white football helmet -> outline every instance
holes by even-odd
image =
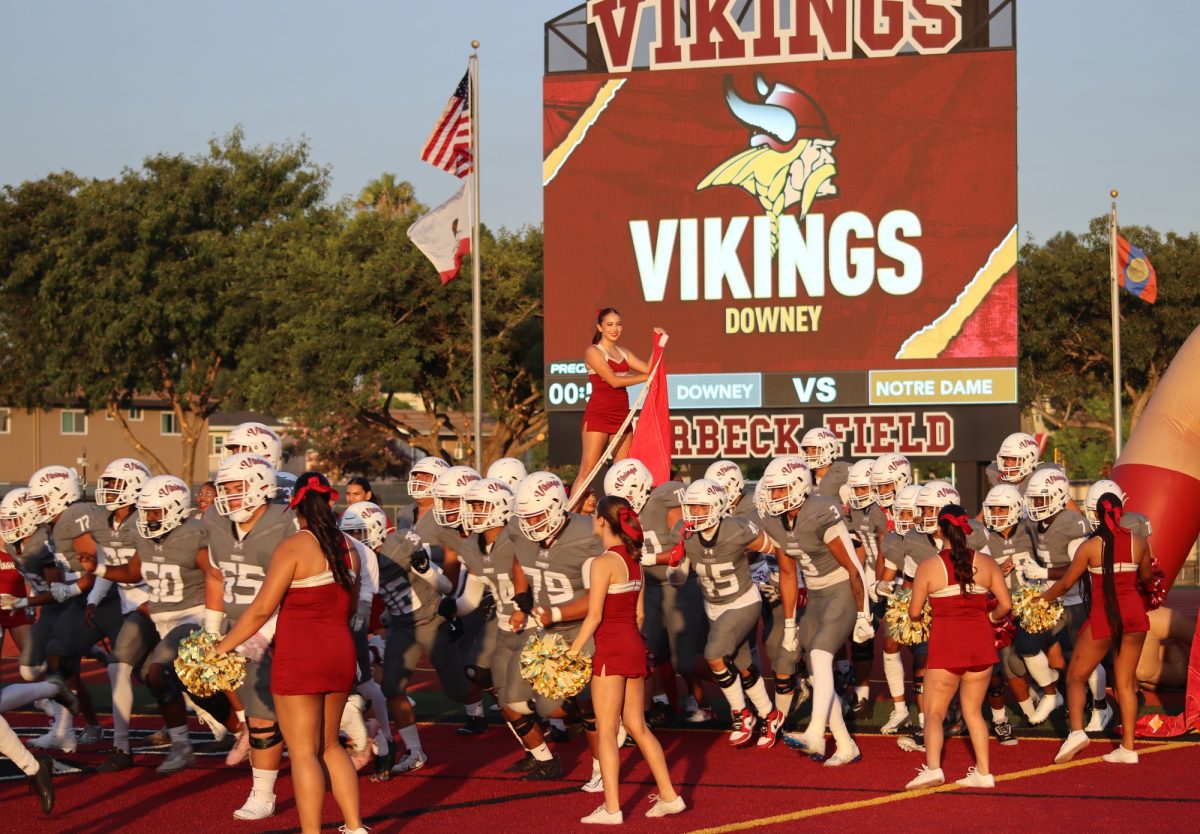
[[[388,529],[388,520],[384,511],[375,503],[368,501],[361,501],[350,504],[339,519],[339,527],[343,532],[375,550],[381,546],[386,538]]]
[[[834,460],[840,457],[841,449],[841,442],[837,436],[825,427],[817,427],[806,432],[800,443],[802,454],[810,470],[830,466]]]
[[[684,525],[697,532],[702,532],[715,528],[721,521],[727,501],[724,489],[718,482],[708,479],[697,479],[687,486],[680,499],[682,514]]]
[[[25,487],[18,487],[8,491],[0,501],[0,537],[5,543],[13,544],[29,537],[36,529],[35,508],[29,497],[29,490]]]
[[[1032,435],[1022,432],[1017,432],[1006,436],[999,448],[995,460],[1000,480],[1012,483],[1019,483],[1032,474],[1039,463],[1039,446],[1037,441]]]
[[[433,487],[439,475],[450,467],[442,458],[434,456],[427,456],[414,463],[410,471],[407,483],[407,489],[410,496],[414,499],[421,499],[432,498]]]
[[[916,502],[921,490],[921,486],[910,484],[903,487],[896,493],[892,507],[892,513],[895,532],[902,536],[913,530],[916,523]]]
[[[465,523],[466,517],[462,502],[463,497],[471,483],[479,481],[481,476],[472,468],[467,466],[454,466],[446,469],[439,475],[432,490],[434,520],[440,526],[456,529],[466,530]]]
[[[803,458],[796,456],[787,455],[774,458],[765,469],[762,480],[768,514],[777,516],[802,506],[813,488],[811,471]]]
[[[876,460],[871,473],[871,480],[875,503],[882,507],[891,507],[900,490],[912,483],[910,463],[905,456],[897,453],[886,453]]]
[[[222,460],[214,480],[217,494],[214,503],[219,513],[235,522],[243,522],[249,519],[257,508],[267,503],[276,494],[276,474],[270,463],[262,456],[247,451]]]
[[[1065,508],[1068,497],[1070,483],[1065,474],[1057,469],[1048,467],[1036,471],[1031,475],[1025,491],[1024,502],[1026,512],[1030,518],[1036,521],[1046,520]]]
[[[625,458],[613,464],[605,476],[603,486],[604,494],[621,497],[628,501],[635,513],[640,513],[651,493],[653,485],[653,476],[646,465],[636,458]]]
[[[1123,505],[1128,497],[1115,481],[1108,479],[1101,479],[1092,484],[1088,490],[1084,502],[1085,515],[1091,528],[1095,530],[1099,526],[1100,520],[1098,513],[1098,501],[1105,493],[1114,495],[1120,499]]]
[[[915,503],[914,523],[916,531],[927,534],[931,534],[937,531],[937,516],[941,509],[947,505],[960,503],[960,496],[957,490],[948,482],[941,480],[932,480],[922,484]]]
[[[50,465],[37,470],[31,477],[28,486],[28,497],[33,502],[35,523],[44,524],[56,518],[72,503],[82,498],[82,491],[77,474],[73,469],[59,465]]]
[[[531,474],[521,481],[516,491],[514,511],[517,516],[521,531],[530,541],[540,542],[549,538],[560,529],[566,519],[567,495],[563,482],[553,473],[540,471]]]
[[[760,480],[756,483],[753,498],[754,506],[760,517],[765,518],[769,515],[768,508],[767,496],[763,481]]]
[[[876,460],[872,459],[866,459],[855,462],[850,468],[846,485],[850,491],[846,502],[854,509],[864,509],[874,502],[874,498],[871,477]]]
[[[738,502],[740,501],[745,484],[745,480],[740,468],[737,464],[729,460],[718,460],[709,466],[704,474],[704,478],[721,484],[726,496],[725,514],[732,513]]]
[[[250,452],[266,459],[273,469],[281,464],[282,448],[279,436],[270,428],[260,422],[246,422],[238,425],[226,435],[223,446],[223,459],[237,454]]]
[[[471,482],[462,499],[466,506],[464,526],[469,533],[481,533],[487,530],[505,526],[511,517],[515,500],[512,490],[503,480],[495,478],[486,478]]]
[[[985,524],[990,530],[999,531],[1007,529],[1018,523],[1020,519],[1023,507],[1023,500],[1019,490],[1012,484],[1000,483],[990,489],[983,502],[983,516]]]
[[[144,483],[150,479],[151,475],[147,467],[141,462],[132,458],[118,458],[107,465],[97,480],[96,493],[96,503],[111,511],[134,504]]]
[[[486,479],[496,479],[504,482],[512,491],[528,474],[524,464],[516,458],[506,457],[495,461],[487,468]]]
[[[190,491],[184,481],[177,477],[169,475],[151,477],[143,484],[136,500],[137,519],[136,524],[139,534],[144,538],[151,539],[158,538],[175,529],[182,524],[190,512],[191,498]]]

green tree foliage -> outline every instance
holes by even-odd
[[[371,181],[363,188],[355,202],[355,208],[360,211],[374,211],[387,219],[414,213],[424,213],[425,207],[416,201],[414,189],[410,182],[397,180],[393,173],[385,173]]]
[[[1056,430],[1054,444],[1066,453],[1073,477],[1097,477],[1113,459],[1112,400],[1112,338],[1110,314],[1108,217],[1095,218],[1086,234],[1059,233],[1044,244],[1028,243],[1022,248],[1019,267],[1020,386],[1023,406]],[[1162,234],[1148,227],[1121,226],[1121,234],[1146,252],[1158,275],[1158,302],[1152,306],[1121,290],[1119,294],[1122,365],[1122,406],[1126,436],[1133,430],[1173,356],[1200,320],[1200,235]]]

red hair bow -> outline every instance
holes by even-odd
[[[321,482],[320,478],[314,475],[310,475],[304,484],[296,489],[290,501],[288,506],[293,509],[298,506],[309,492],[314,492],[323,495],[330,496],[332,501],[337,501],[340,496],[338,492],[328,485]]]

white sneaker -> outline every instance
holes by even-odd
[[[593,793],[600,793],[604,791],[603,779],[601,773],[593,773],[590,779],[579,788],[584,792]]]
[[[51,718],[55,718],[57,709],[60,709],[59,705],[49,699],[42,698],[34,701],[33,706],[41,711]]]
[[[897,705],[888,719],[880,729],[881,734],[894,734],[898,732],[911,722],[910,714],[907,705]]]
[[[233,812],[233,817],[242,820],[251,820],[264,819],[272,816],[275,811],[275,794],[262,794],[253,790],[242,807]]]
[[[370,829],[364,826],[358,828],[350,829],[345,825],[341,825],[338,830],[339,834],[369,834]]]
[[[156,769],[159,774],[172,774],[193,766],[195,760],[193,746],[188,742],[172,744],[171,750],[165,761]]]
[[[684,703],[683,712],[688,713],[696,711],[699,707],[694,697],[689,695]]]
[[[924,765],[918,771],[918,775],[906,785],[906,790],[910,790],[922,788],[938,786],[944,784],[944,774],[942,768],[930,769]]]
[[[1089,722],[1085,728],[1085,732],[1090,733],[1102,733],[1107,727],[1114,716],[1114,712],[1111,706],[1107,704],[1103,709],[1093,709]]]
[[[728,742],[735,747],[740,747],[749,743],[754,737],[754,733],[757,722],[757,716],[747,707],[733,714],[733,723]]]
[[[624,746],[628,738],[628,733],[624,725],[623,720],[619,722],[617,737],[617,745],[618,749]]]
[[[618,825],[623,823],[623,814],[621,809],[614,813],[608,812],[602,803],[597,809],[590,814],[581,818],[580,822],[586,824]]]
[[[103,737],[103,733],[100,727],[96,725],[88,725],[76,731],[76,740],[78,744],[85,745],[92,745],[100,743]]]
[[[843,766],[858,762],[862,759],[861,753],[855,742],[851,741],[849,747],[843,750],[839,745],[835,750],[834,754],[825,760],[823,764],[826,767],[834,767]]]
[[[211,713],[201,707],[193,705],[194,711],[198,718],[204,723],[211,733],[215,742],[222,742],[229,732],[228,728],[214,717]]]
[[[680,813],[686,809],[686,805],[681,796],[677,795],[676,799],[670,802],[665,802],[656,794],[649,796],[653,803],[652,807],[645,814],[646,817],[657,818]]]
[[[427,755],[421,750],[410,751],[393,766],[391,770],[391,774],[400,774],[413,772],[422,768],[427,763]]]
[[[1030,725],[1037,725],[1046,721],[1051,715],[1055,711],[1063,706],[1064,700],[1061,693],[1057,693],[1043,697],[1035,709],[1029,720]]]
[[[1070,761],[1081,751],[1089,745],[1090,739],[1084,731],[1072,731],[1067,737],[1060,748],[1054,759],[1054,763],[1058,764]]]
[[[994,788],[995,782],[994,776],[990,774],[981,774],[973,767],[969,767],[966,776],[956,781],[957,785],[968,787],[983,788]]]
[[[1111,763],[1132,764],[1137,764],[1139,759],[1138,753],[1123,746],[1119,746],[1112,751],[1103,755],[1102,759],[1107,762]]]
[[[66,733],[60,734],[51,730],[43,735],[29,741],[28,746],[41,749],[57,748],[66,753],[76,752],[77,740],[73,731]]]
[[[812,739],[805,732],[793,731],[784,734],[784,740],[786,745],[798,750],[816,761],[825,761],[826,740],[823,736],[819,739]]]
[[[685,719],[689,723],[703,723],[713,721],[716,719],[715,711],[708,707],[700,707],[688,712]]]

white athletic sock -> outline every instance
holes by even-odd
[[[172,727],[168,728],[168,734],[170,737],[172,744],[190,744],[188,732],[188,726],[185,724],[178,727]]]
[[[401,740],[410,752],[423,752],[418,730],[415,724],[399,728],[399,735]]]
[[[391,738],[390,718],[387,705],[387,701],[378,682],[371,679],[357,686],[357,691],[369,700],[375,718],[380,726],[380,731],[376,737],[376,744],[380,755],[386,755],[390,748]]]
[[[823,738],[830,719],[832,708],[837,700],[834,691],[833,654],[824,650],[811,650],[810,657],[812,680],[812,714],[806,735],[815,740]]]
[[[1056,671],[1051,668],[1047,657],[1042,651],[1035,655],[1023,658],[1030,676],[1038,686],[1044,689],[1048,686],[1053,684],[1059,679]]]
[[[362,702],[361,696],[353,695],[345,703],[340,723],[340,728],[349,738],[354,751],[362,751],[368,745],[369,741],[361,710]]]
[[[925,726],[925,716],[922,711],[918,716],[919,725],[922,730]]]
[[[599,776],[601,773],[601,768],[599,760],[596,758],[592,758],[592,777]]]
[[[243,710],[236,710],[235,713],[239,721],[239,725],[243,728],[248,732],[248,728],[246,712]]]
[[[133,706],[132,665],[124,663],[110,663],[107,668],[112,694],[112,711],[114,747],[126,753],[130,753],[129,724]]]
[[[739,675],[735,675],[733,683],[728,686],[721,687],[730,709],[734,713],[739,712],[746,707],[745,695]]]
[[[776,690],[774,697],[775,708],[786,717],[790,712],[795,698],[795,694],[794,690],[786,693],[782,693]]]
[[[894,699],[904,697],[905,686],[903,663],[899,652],[893,653],[883,652],[883,669],[890,696]]]
[[[32,775],[38,772],[39,766],[37,761],[4,719],[0,716],[0,753],[10,759],[27,775]]]
[[[1094,701],[1101,701],[1107,698],[1107,677],[1103,664],[1098,664],[1091,674],[1088,679],[1088,684]]]
[[[1006,711],[1003,707],[997,708],[992,706],[991,711],[993,723],[1006,723],[1008,719]]]
[[[868,699],[869,695],[869,684],[855,685],[855,697],[860,701],[864,701]]]
[[[46,682],[8,684],[0,692],[0,713],[6,712],[17,709],[39,699],[49,698],[56,694],[57,690],[53,683]]]
[[[772,701],[768,695],[764,680],[760,676],[756,682],[745,690],[747,696],[754,706],[756,711],[760,717],[764,718],[772,711]]]
[[[1036,709],[1031,696],[1022,701],[1018,702],[1018,706],[1027,718],[1032,718],[1032,717]]]
[[[550,761],[553,757],[546,743],[544,742],[529,751],[537,761]]]
[[[271,770],[255,768],[251,767],[252,773],[253,791],[261,796],[270,797],[274,797],[274,789],[278,774],[278,770]]]
[[[470,717],[483,717],[484,714],[483,709],[483,702],[481,700],[474,703],[468,704],[465,705],[466,714]]]
[[[853,742],[844,719],[842,703],[835,692],[829,715],[829,726],[836,745],[838,749],[846,750]]]
[[[73,716],[68,710],[60,706],[57,712],[53,730],[56,735],[60,737],[64,737],[73,733],[74,729]]]

